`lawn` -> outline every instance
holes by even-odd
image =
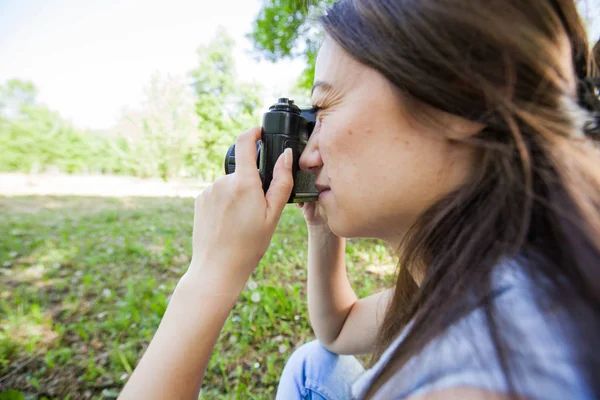
[[[193,200],[176,198],[110,198],[66,197],[0,197],[0,393],[0,398],[49,399],[95,399],[116,398],[157,327],[176,282],[186,269],[190,259]],[[200,399],[274,399],[279,374],[293,349],[315,337],[309,323],[305,288],[307,252],[306,227],[299,208],[287,205],[269,249],[241,295],[226,324],[214,351],[200,395]],[[364,296],[392,284],[388,267],[394,263],[383,243],[376,240],[348,240],[347,261],[350,278],[357,295]]]

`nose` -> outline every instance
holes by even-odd
[[[304,172],[310,172],[315,173],[315,170],[323,166],[323,163],[318,145],[318,141],[317,139],[318,133],[311,135],[305,148],[299,159],[299,165],[300,169]]]

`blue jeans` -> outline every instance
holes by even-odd
[[[351,385],[365,370],[355,357],[345,355],[341,356],[328,351],[316,340],[303,345],[294,351],[285,366],[279,383],[276,400],[345,400],[351,398]]]

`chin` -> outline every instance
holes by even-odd
[[[332,233],[339,237],[348,238],[370,238],[383,240],[388,242],[390,238],[388,236],[389,232],[378,228],[380,228],[379,226],[352,224],[348,224],[348,218],[338,218],[330,216],[327,222]]]
[[[327,223],[332,233],[339,237],[348,238],[362,238],[371,237],[372,233],[367,226],[357,224],[358,221],[352,217],[352,213],[344,212],[339,212],[342,210],[338,207],[336,207],[334,212],[330,207],[329,214],[321,204],[320,209],[321,214]]]
[[[336,224],[334,220],[330,218],[327,222],[331,231],[338,237],[349,238],[355,238],[366,237],[361,234],[360,230],[355,229],[356,227],[346,225],[342,224]]]

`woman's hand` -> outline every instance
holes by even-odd
[[[293,188],[292,164],[293,156],[291,149],[287,149],[279,158],[274,168],[272,181],[266,196],[263,191],[261,179],[257,168],[256,149],[255,142],[261,138],[261,127],[255,127],[240,135],[236,142],[236,170],[234,174],[219,177],[198,196],[195,203],[195,212],[193,234],[193,255],[191,265],[184,278],[205,284],[207,289],[215,292],[240,293],[247,280],[268,248],[279,219]]]
[[[323,216],[323,212],[318,202],[308,202],[306,203],[297,203],[297,206],[302,209],[303,215],[309,229],[316,228],[324,228],[329,229],[326,220]]]

